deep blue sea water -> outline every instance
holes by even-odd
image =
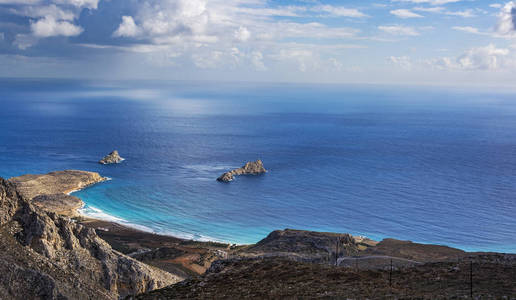
[[[4,79],[0,81],[0,176],[7,178],[28,173],[42,173],[65,169],[79,169],[99,172],[113,180],[75,193],[87,203],[83,211],[93,216],[107,218],[156,232],[193,238],[244,243],[256,242],[275,229],[291,228],[352,233],[378,239],[392,237],[427,243],[440,243],[465,249],[516,252],[516,94],[436,88],[410,88],[404,87],[184,82],[86,82],[59,80],[26,80]],[[241,166],[244,162],[261,158],[269,172],[262,176],[239,177],[229,185],[214,181],[224,171]],[[97,164],[97,160],[116,148],[126,160],[122,164],[106,166]]]

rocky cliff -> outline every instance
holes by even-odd
[[[183,279],[171,274],[144,264],[113,250],[108,244],[98,237],[94,230],[75,223],[71,220],[51,212],[46,212],[31,204],[12,183],[0,178],[0,274],[0,299],[115,299],[131,294],[138,294],[175,283]]]
[[[234,176],[243,175],[255,175],[265,173],[268,171],[265,169],[261,160],[258,160],[254,162],[248,162],[242,167],[225,173],[220,176],[217,180],[223,182],[229,182],[233,180]]]

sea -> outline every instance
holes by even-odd
[[[258,242],[273,230],[286,228],[349,233],[379,240],[389,237],[423,243],[441,244],[472,251],[491,251],[516,253],[516,93],[494,89],[402,86],[182,81],[103,81],[44,79],[0,79],[0,176],[4,178],[69,169],[94,171],[112,179],[74,193],[86,203],[81,212],[92,217],[113,221],[147,231],[192,239],[243,244]],[[230,183],[217,182],[216,178],[224,172],[260,158],[269,172],[258,176],[240,176]],[[121,164],[101,165],[97,162],[115,148],[125,160]]]

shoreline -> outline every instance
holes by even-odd
[[[260,241],[246,243],[242,243],[220,240],[208,237],[200,239],[193,238],[193,234],[187,233],[183,234],[160,232],[158,232],[147,226],[136,224],[119,217],[106,213],[98,208],[92,207],[109,217],[104,218],[92,216],[87,214],[82,211],[87,205],[86,202],[83,207],[79,208],[77,216],[92,223],[98,222],[101,223],[111,223],[115,225],[115,227],[123,227],[127,230],[132,230],[146,234],[167,237],[187,241],[203,243],[216,243],[243,246],[252,245]],[[469,246],[458,245],[451,243],[437,243],[413,240],[408,239],[402,241],[409,241],[415,243],[427,245],[445,246],[459,249],[466,252],[477,253],[493,253],[516,254],[516,251],[512,252],[508,251],[504,247],[511,247],[510,245],[506,246],[501,246],[495,250],[494,248],[488,249],[479,249]],[[385,239],[389,239],[393,237],[372,238],[366,234],[351,234],[357,241],[362,240],[369,240],[378,243]],[[333,231],[317,231],[320,232],[326,232],[333,233]],[[264,238],[268,235],[266,234],[261,238]],[[118,219],[119,221],[111,219]]]
[[[89,205],[82,200],[83,202],[83,207],[77,209],[77,216],[86,220],[90,223],[111,223],[115,225],[112,227],[123,227],[127,230],[133,230],[136,232],[152,235],[172,238],[180,240],[204,243],[214,243],[227,244],[239,246],[243,246],[252,245],[258,242],[259,240],[253,243],[240,243],[229,241],[220,240],[203,235],[201,239],[197,239],[192,236],[195,234],[187,233],[182,234],[174,233],[158,232],[151,228],[144,225],[135,224],[120,217],[115,216],[105,212],[102,210],[92,206],[89,206],[89,209],[97,210],[102,214],[107,216],[104,218],[89,215],[83,211]],[[459,249],[466,252],[477,253],[493,253],[516,254],[516,251],[512,252],[506,251],[505,247],[511,247],[511,245],[506,246],[496,249],[476,249],[475,247],[469,246],[458,245],[451,243],[439,243],[420,241],[407,239],[403,241],[408,241],[421,244],[430,245],[445,246]],[[377,238],[379,237],[372,238],[366,234],[351,234],[355,239],[359,240],[363,239],[373,241],[378,243],[385,239],[393,238],[388,236]],[[113,179],[105,177],[109,179],[86,186],[72,193],[78,192]],[[333,233],[333,231],[318,231],[321,232],[329,232]],[[266,234],[261,238],[265,238],[267,234]]]
[[[516,262],[516,255],[501,255],[497,253],[471,253],[449,247],[429,244],[420,244],[392,239],[385,239],[378,243],[362,236],[355,236],[345,233],[319,232],[289,229],[273,231],[256,244],[240,246],[210,242],[200,242],[147,232],[114,222],[85,217],[84,213],[76,218],[64,218],[53,213],[47,213],[50,209],[44,205],[55,204],[57,195],[43,192],[63,191],[63,181],[70,187],[73,183],[78,191],[94,185],[79,185],[76,172],[53,173],[54,186],[28,184],[24,186],[26,193],[36,193],[38,198],[45,197],[49,200],[40,202],[45,210],[36,209],[29,203],[34,199],[24,198],[10,182],[5,186],[13,188],[6,195],[9,202],[26,201],[28,209],[23,218],[29,218],[28,214],[35,215],[43,222],[38,226],[15,219],[31,234],[38,233],[41,228],[45,229],[42,242],[49,241],[58,247],[59,252],[57,258],[73,268],[63,268],[56,271],[70,270],[66,278],[58,278],[58,283],[67,282],[78,272],[86,279],[84,283],[89,284],[88,277],[98,274],[91,286],[93,293],[88,298],[104,288],[106,264],[91,264],[94,258],[106,263],[117,277],[122,295],[138,294],[159,288],[165,288],[152,293],[160,293],[172,289],[188,287],[191,282],[200,281],[200,288],[211,284],[210,279],[224,288],[221,294],[227,296],[227,283],[233,283],[236,289],[244,287],[250,291],[256,290],[257,285],[263,287],[266,295],[278,287],[278,283],[283,284],[292,292],[292,283],[297,282],[302,286],[295,287],[296,292],[300,287],[319,288],[327,296],[326,282],[335,282],[342,290],[342,282],[347,282],[345,274],[355,277],[364,289],[363,283],[376,286],[380,283],[386,284],[386,270],[396,268],[395,280],[399,283],[400,273],[408,273],[409,282],[402,285],[411,287],[415,274],[419,274],[417,282],[429,282],[428,278],[456,278],[458,283],[465,283],[458,272],[463,269],[466,273],[475,262],[475,279],[489,267],[484,285],[498,291],[512,281],[513,273],[509,268]],[[149,277],[167,280],[160,286],[147,287]],[[68,250],[66,240],[75,237],[87,239],[85,243],[73,243]],[[6,252],[7,257],[19,258],[19,247]],[[131,282],[139,275],[137,284],[143,283],[147,288],[142,289],[132,284],[127,287],[127,282]],[[79,198],[61,193],[65,198],[62,204],[68,208],[71,198]],[[30,255],[26,264],[33,268],[33,258],[40,256]],[[498,274],[505,276],[500,284]],[[48,178],[48,175],[41,175],[36,179]],[[48,271],[38,266],[37,271]],[[436,289],[431,279],[430,288]],[[417,288],[424,292],[426,286]],[[213,295],[212,290],[203,295]],[[356,288],[357,284],[353,283],[349,287]],[[54,255],[45,258],[55,260]],[[65,260],[69,257],[80,260]],[[21,206],[20,212],[24,211],[25,206]],[[372,275],[370,279],[362,275]],[[392,287],[387,292],[392,295]],[[272,279],[268,285],[266,279]],[[492,283],[499,283],[493,288]],[[8,237],[14,234],[9,232]]]
[[[83,202],[83,206],[77,209],[76,215],[78,219],[79,218],[86,220],[99,222],[112,223],[120,227],[124,227],[128,229],[148,234],[163,236],[189,241],[212,243],[219,243],[243,246],[248,244],[242,243],[236,243],[228,241],[219,240],[215,238],[211,238],[207,236],[203,236],[199,239],[193,238],[193,234],[187,233],[182,234],[178,233],[174,233],[158,232],[149,227],[142,225],[136,224],[119,217],[106,213],[102,210],[92,206],[90,206],[81,199]],[[105,215],[105,217],[93,216],[85,212],[86,209],[95,210],[100,214]]]
[[[88,205],[81,199],[83,206],[77,210],[77,215],[71,219],[79,224],[88,228],[95,230],[96,234],[105,241],[115,250],[150,265],[185,278],[204,274],[213,261],[225,257],[234,244],[216,241],[199,241],[170,234],[157,233],[148,227],[128,222],[121,218],[110,215],[97,208],[94,208],[108,217],[108,220],[87,215],[83,209]],[[91,187],[97,183],[78,189],[75,193]],[[98,183],[106,182],[110,180],[104,180]]]
[[[159,232],[147,226],[137,224],[116,216],[107,213],[93,206],[90,206],[81,199],[73,194],[91,187],[97,184],[104,183],[113,179],[94,172],[71,170],[64,171],[57,171],[46,174],[32,175],[30,174],[8,179],[16,184],[21,184],[22,193],[33,197],[38,195],[55,194],[61,194],[71,198],[75,198],[81,201],[82,205],[79,207],[66,207],[70,212],[68,216],[74,218],[83,220],[89,224],[102,224],[107,226],[111,222],[113,224],[107,227],[119,230],[121,227],[125,233],[133,231],[138,235],[146,234],[153,236],[161,236],[177,240],[188,241],[199,243],[208,243],[223,244],[241,246],[251,245],[255,243],[237,243],[230,241],[221,240],[207,236],[202,235],[198,238],[193,234],[189,233],[167,232]],[[498,248],[488,247],[481,249],[473,246],[463,246],[452,243],[444,243],[420,242],[416,240],[414,243],[419,243],[429,245],[437,245],[453,247],[464,251],[471,252],[516,253],[516,251],[511,251],[513,245],[494,245]],[[359,240],[363,238],[378,243],[383,239],[387,239],[390,237],[382,237],[378,240],[378,236],[370,235],[375,237],[370,239],[368,234],[361,233],[352,235],[355,239]],[[98,215],[89,214],[84,211],[88,209],[94,210]],[[44,202],[40,207],[45,208]],[[50,204],[45,205],[52,205],[52,198]]]
[[[72,217],[76,219],[82,219],[89,223],[113,223],[113,228],[122,227],[126,230],[133,230],[136,232],[160,236],[168,237],[180,240],[204,243],[216,243],[243,246],[248,244],[233,243],[235,242],[216,240],[218,239],[202,235],[200,239],[194,239],[193,234],[185,233],[183,237],[182,234],[157,232],[151,228],[146,226],[133,223],[122,218],[107,213],[100,209],[93,206],[89,206],[83,199],[74,195],[73,194],[92,187],[99,184],[114,180],[112,178],[105,176],[101,176],[99,173],[101,180],[83,186],[72,190],[68,190],[63,194],[76,197],[82,201],[82,206],[73,210]],[[85,209],[89,209],[94,210],[101,214],[105,215],[106,217],[91,216],[84,212]]]
[[[101,183],[105,182],[110,181],[113,179],[109,177],[102,177],[102,180],[94,183],[89,184],[83,187],[75,189],[70,191],[64,192],[67,195],[71,196],[71,194],[78,192],[93,186],[98,184]]]

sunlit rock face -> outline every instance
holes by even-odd
[[[114,164],[122,162],[124,159],[121,157],[120,156],[117,150],[115,150],[103,158],[98,162],[101,164]]]
[[[85,227],[55,213],[44,211],[30,203],[17,189],[13,183],[0,178],[0,274],[0,299],[116,299],[132,294],[137,294],[166,286],[178,282],[181,278],[142,263],[115,251],[90,228]]]

